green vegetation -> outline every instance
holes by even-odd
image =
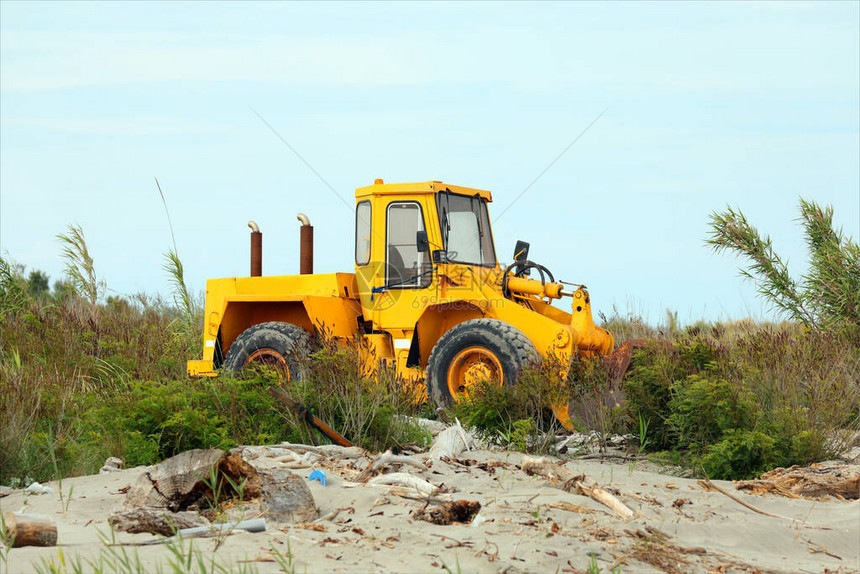
[[[127,466],[150,464],[191,448],[231,448],[238,444],[260,444],[284,441],[318,442],[328,440],[270,397],[265,389],[280,382],[275,373],[255,373],[250,377],[187,378],[184,362],[200,353],[200,306],[189,296],[178,257],[166,256],[165,267],[175,284],[174,304],[144,295],[104,298],[79,227],[69,234],[74,247],[66,256],[83,264],[76,281],[55,283],[54,293],[46,291],[47,276],[0,259],[0,419],[0,484],[19,484],[33,480],[43,481],[96,472],[108,456],[119,456]],[[358,349],[320,345],[304,362],[305,380],[291,382],[290,395],[310,408],[355,443],[375,451],[429,440],[426,432],[394,415],[415,414],[419,408],[391,371],[381,372],[373,383],[358,373]]]
[[[750,478],[778,466],[803,465],[833,457],[844,450],[860,423],[860,329],[846,329],[835,332],[813,331],[796,324],[760,325],[744,322],[732,324],[699,324],[680,330],[664,328],[642,349],[635,352],[631,367],[620,386],[627,402],[618,407],[612,398],[609,374],[600,362],[575,362],[568,380],[561,385],[546,374],[552,371],[552,361],[545,361],[526,370],[520,386],[504,387],[489,382],[473,394],[468,401],[447,409],[446,416],[477,428],[487,438],[501,446],[527,452],[550,452],[558,426],[548,410],[559,399],[558,387],[573,400],[574,423],[579,431],[597,430],[602,433],[639,434],[639,450],[653,452],[713,478]]]
[[[526,367],[516,385],[500,386],[497,381],[485,381],[472,390],[467,400],[447,408],[441,415],[450,421],[458,420],[466,427],[475,428],[485,439],[502,447],[525,452],[547,452],[554,443],[554,435],[561,428],[551,411],[552,405],[567,401],[569,390],[559,376],[559,363],[553,359],[548,359]]]
[[[318,341],[311,345],[315,349],[299,368],[303,374],[301,380],[289,382],[290,397],[311,409],[313,413],[355,444],[371,451],[381,452],[391,447],[401,447],[411,444],[425,446],[431,438],[426,432],[400,415],[418,415],[419,406],[415,389],[397,377],[393,368],[382,368],[370,375],[361,373],[360,349],[358,344],[341,346],[331,342]],[[298,414],[288,410],[286,416],[298,433],[297,441],[307,443],[317,441],[322,435],[303,424]]]
[[[845,430],[858,429],[860,402],[860,335],[857,331],[834,333],[807,330],[797,325],[785,324],[778,326],[755,327],[740,335],[716,328],[705,334],[679,334],[670,346],[655,344],[637,352],[624,384],[629,410],[647,421],[649,446],[656,450],[673,451],[689,464],[714,478],[750,478],[775,467],[809,463],[831,457],[845,448]]]

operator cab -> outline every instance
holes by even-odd
[[[369,312],[394,305],[393,297],[382,297],[383,292],[392,295],[410,290],[427,290],[434,282],[434,264],[447,263],[492,268],[498,267],[493,241],[487,205],[492,199],[489,191],[450,185],[435,181],[421,183],[389,184],[377,179],[374,185],[356,189],[356,223],[355,252],[356,275],[363,308]]]

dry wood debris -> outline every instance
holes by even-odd
[[[593,480],[583,475],[577,475],[568,469],[560,465],[543,458],[523,457],[521,464],[522,470],[528,474],[542,476],[548,479],[551,484],[565,491],[577,493],[587,496],[611,509],[624,518],[629,519],[634,517],[635,513],[615,496],[601,487]]]
[[[5,530],[4,537],[10,541],[13,548],[28,546],[57,546],[57,523],[52,517],[46,515],[21,513],[5,512],[3,516]],[[1,540],[0,544],[4,544],[6,540]]]
[[[432,507],[428,509],[418,509],[413,512],[413,517],[419,519],[439,525],[449,525],[455,523],[470,523],[475,516],[481,510],[481,505],[478,501],[458,500]]]
[[[769,493],[792,498],[805,498],[815,500],[826,500],[832,497],[842,500],[860,500],[860,465],[847,465],[839,463],[820,463],[805,467],[778,468],[764,474],[759,479],[736,482],[737,490],[746,490],[758,495]]]
[[[399,464],[404,464],[412,466],[420,470],[427,470],[427,464],[412,457],[394,454],[390,449],[377,458],[362,471],[356,479],[356,482],[367,482],[374,473],[390,465]]]

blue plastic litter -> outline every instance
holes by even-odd
[[[317,480],[321,483],[322,486],[327,486],[327,481],[326,476],[324,472],[319,470],[314,470],[308,478],[310,481]]]

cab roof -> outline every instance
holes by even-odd
[[[355,197],[360,198],[372,195],[399,194],[417,194],[422,193],[433,194],[447,190],[454,194],[473,196],[477,195],[489,202],[493,201],[490,191],[447,184],[439,181],[432,181],[417,183],[384,183],[378,179],[373,185],[357,188],[355,192]]]

